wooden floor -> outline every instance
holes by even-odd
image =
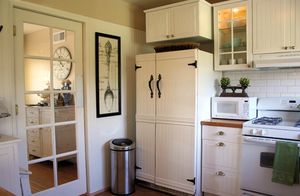
[[[50,188],[54,186],[54,180],[53,165],[51,161],[47,161],[43,162],[29,165],[29,170],[33,173],[29,177],[30,182],[31,190],[32,193],[36,193]],[[66,161],[60,161],[58,164],[58,173],[57,171],[58,179],[58,185],[60,185],[77,179],[77,165]]]
[[[167,194],[160,192],[150,189],[139,186],[136,186],[136,190],[135,191],[132,195],[133,196],[169,196],[169,194]],[[98,196],[109,196],[114,195],[109,192],[111,191],[106,191],[106,192],[95,195]]]

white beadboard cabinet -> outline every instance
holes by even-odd
[[[210,97],[215,95],[216,91],[215,82],[220,77],[219,73],[213,71],[212,55],[208,53],[195,49],[179,51],[137,55],[136,60],[136,143],[137,158],[136,163],[138,168],[136,174],[137,178],[161,186],[191,194],[195,194],[195,186],[191,181],[196,177],[196,183],[200,184],[199,174],[197,168],[200,158],[197,154],[199,151],[200,132],[199,119],[210,117]]]
[[[203,125],[202,128],[202,139],[203,144],[202,159],[202,187],[204,192],[218,195],[227,196],[239,196],[239,172],[240,164],[239,166],[240,152],[241,144],[240,143],[242,130],[239,128],[212,126]]]
[[[0,175],[1,173],[0,182],[0,187],[1,187],[7,190],[16,195],[21,195],[20,182],[19,172],[18,143],[22,141],[21,140],[13,137],[4,135],[0,135]]]
[[[189,0],[156,8],[145,10],[146,16],[146,43],[170,40],[197,37],[201,39],[211,39],[211,9],[212,9],[210,4],[202,0]]]
[[[300,18],[300,2],[297,0],[253,0],[253,54],[271,53],[284,52],[289,52],[300,51],[300,26],[299,22]]]
[[[247,1],[233,1],[219,3],[215,5],[213,9],[214,21],[214,56],[215,70],[219,71],[242,70],[248,70],[252,68],[252,13],[251,0]]]

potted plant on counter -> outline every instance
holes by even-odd
[[[227,86],[231,85],[230,84],[230,78],[226,77],[222,77],[220,81],[221,87],[224,91],[225,90]]]

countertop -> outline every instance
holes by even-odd
[[[237,128],[241,128],[243,127],[243,123],[247,121],[239,120],[231,120],[215,119],[208,119],[206,120],[201,121],[201,125],[215,126],[228,127]]]
[[[7,144],[11,143],[20,142],[21,140],[21,139],[14,137],[0,134],[0,144]]]

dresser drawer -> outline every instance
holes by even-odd
[[[27,117],[33,117],[38,118],[39,114],[39,108],[31,107],[27,107],[26,109],[26,113]]]
[[[223,169],[213,168],[215,169],[209,168],[205,168],[204,166],[202,173],[202,188],[204,192],[225,196],[238,196],[239,194],[239,173],[229,172]]]
[[[240,145],[236,143],[232,143],[223,141],[205,140],[203,140],[203,152],[202,161],[203,167],[224,167],[231,170],[236,171],[240,170],[239,169],[239,161]]]
[[[40,146],[36,145],[28,145],[28,151],[30,155],[34,155],[35,156],[41,157],[41,151]]]
[[[31,138],[39,138],[40,133],[40,129],[28,129],[27,132],[27,136]]]
[[[203,127],[202,125],[203,139],[225,141],[237,143],[240,143],[242,130],[243,129],[237,128],[222,127],[216,126],[210,126],[204,125]]]

